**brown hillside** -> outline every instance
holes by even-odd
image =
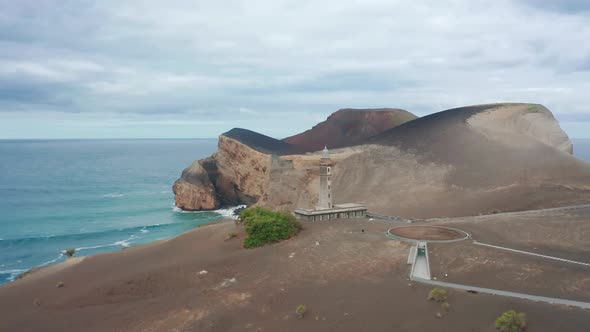
[[[299,134],[284,139],[283,141],[297,146],[307,151],[315,151],[323,149],[326,146],[331,149],[343,147],[357,144],[368,138],[379,134],[385,131],[417,118],[414,114],[401,109],[387,108],[381,109],[342,109],[330,115],[327,120],[318,124],[311,129]]]

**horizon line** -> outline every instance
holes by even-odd
[[[204,140],[217,139],[221,134],[215,137],[149,137],[133,138],[123,137],[101,138],[94,138],[90,137],[80,138],[0,138],[0,141],[41,141],[58,140],[62,141],[69,140]],[[590,137],[569,137],[570,140],[590,140]]]
[[[216,139],[219,137],[196,137],[192,138],[188,137],[184,138],[180,137],[181,138],[167,137],[158,137],[130,138],[122,137],[120,138],[114,137],[112,138],[0,138],[0,141],[33,141],[62,140],[203,140]]]

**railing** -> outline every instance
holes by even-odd
[[[367,211],[366,215],[371,218],[382,219],[396,221],[411,223],[414,220],[412,219],[408,219],[398,216],[394,216],[379,214],[380,213],[369,212]]]

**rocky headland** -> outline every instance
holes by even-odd
[[[327,144],[334,162],[333,191],[336,202],[356,202],[364,204],[373,212],[417,218],[465,216],[551,207],[590,201],[590,166],[572,156],[572,143],[550,111],[541,105],[533,104],[506,103],[472,106],[453,109],[418,118],[406,111],[395,109],[369,110],[340,110],[310,130],[280,141],[245,129],[233,129],[219,137],[218,151],[212,156],[195,162],[185,170],[173,187],[178,208],[189,210],[215,209],[222,205],[255,204],[276,209],[310,208],[316,204],[319,176],[317,164],[320,149]]]

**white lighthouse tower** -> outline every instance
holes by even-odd
[[[351,203],[333,205],[332,184],[331,178],[333,165],[329,151],[325,146],[320,162],[320,179],[319,198],[315,209],[298,208],[293,212],[298,219],[306,220],[311,222],[336,219],[359,218],[366,218],[367,212],[367,207],[359,204]]]
[[[320,161],[320,182],[319,199],[317,208],[318,210],[327,209],[333,209],[332,198],[331,182],[332,166],[332,162],[329,155],[329,151],[326,146],[323,151],[322,157]]]

